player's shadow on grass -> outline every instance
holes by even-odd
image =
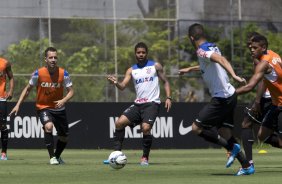
[[[217,176],[233,176],[236,174],[234,173],[214,173],[210,175]]]
[[[282,166],[263,166],[259,167],[260,171],[262,169],[277,169],[275,168],[281,169],[282,167]]]
[[[158,165],[182,165],[182,163],[178,162],[169,162],[165,163],[161,162],[163,163],[159,162],[149,162],[149,165],[155,165],[153,166]],[[126,164],[133,165],[137,165],[135,164],[140,165],[140,162],[130,162]]]
[[[8,158],[8,160],[1,160],[0,162],[14,161],[21,160],[27,160],[23,158]]]
[[[281,173],[282,171],[282,167],[261,167],[257,169],[256,170],[254,174],[263,173]],[[235,172],[234,174],[230,173],[214,173],[210,175],[219,176],[234,176]],[[264,170],[266,169],[271,169],[269,170]],[[275,169],[279,169],[280,170],[275,170]]]

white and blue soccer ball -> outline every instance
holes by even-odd
[[[112,168],[116,169],[120,169],[124,167],[127,163],[127,158],[125,154],[123,152],[119,151],[113,151],[109,156],[108,161],[109,159],[109,164]]]

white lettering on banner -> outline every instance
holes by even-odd
[[[25,117],[16,116],[14,119],[14,130],[9,132],[9,138],[44,138],[44,133],[40,119],[34,116],[23,116]],[[70,128],[82,121],[83,120],[78,120],[71,123],[69,123],[69,128]],[[10,120],[10,118],[8,115],[7,120],[7,126],[10,131],[11,129],[11,128],[9,124]],[[53,129],[53,135],[55,136],[58,134],[54,126]]]
[[[142,136],[143,136],[141,132],[141,128],[139,124],[138,126],[134,127],[131,131],[130,127],[126,127],[125,136],[125,138],[142,138]]]
[[[172,117],[167,117],[167,119],[166,121],[166,117],[158,117],[155,122],[152,130],[152,134],[153,134],[155,138],[162,138],[173,137],[173,126]]]
[[[19,117],[21,116],[16,116],[14,119],[14,131],[11,131],[9,134],[9,138],[42,138],[44,137],[44,133],[40,120],[33,116],[29,117],[30,116]],[[7,122],[10,121],[10,117],[7,117]],[[10,129],[10,126],[8,126],[8,129]]]
[[[171,117],[157,117],[155,121],[154,125],[151,131],[152,135],[156,138],[172,138],[173,136],[173,118]],[[132,130],[130,127],[126,127],[125,132],[125,138],[141,138],[142,136],[141,130],[140,129],[140,125],[137,126],[135,126]],[[115,125],[115,121],[119,118],[117,117],[110,117],[109,120],[109,124],[110,138],[112,138],[114,137]]]
[[[110,117],[109,120],[110,122],[109,123],[110,137],[111,138],[115,137],[114,136],[115,128],[115,121],[117,121],[118,117]]]

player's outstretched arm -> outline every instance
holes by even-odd
[[[107,80],[116,86],[118,89],[123,90],[126,88],[131,79],[131,75],[132,69],[131,66],[126,72],[124,78],[122,82],[118,82],[118,81],[117,77],[113,76],[114,75],[109,75],[107,76]]]
[[[33,86],[32,87],[29,83],[23,90],[17,103],[10,113],[9,112],[9,116],[13,115],[14,113],[16,116],[19,110],[20,106],[25,99],[29,94]]]
[[[200,66],[198,65],[194,66],[193,66],[185,68],[179,69],[178,74],[180,75],[184,75],[182,74],[188,73],[192,71],[199,71],[200,70]]]
[[[236,93],[239,94],[241,94],[246,93],[250,91],[261,81],[263,77],[265,72],[267,71],[269,66],[267,62],[260,62],[257,66],[255,70],[255,72],[249,81],[246,85],[241,87],[237,89],[236,88]],[[260,88],[260,90],[263,90],[263,88]]]
[[[220,64],[232,77],[233,78],[238,82],[244,85],[246,84],[246,80],[244,78],[237,76],[232,67],[229,61],[224,57],[216,53],[213,53],[211,56],[211,61],[213,61]]]

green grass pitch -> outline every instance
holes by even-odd
[[[101,162],[107,158],[112,150],[78,150],[66,149],[62,156],[66,164],[64,165],[49,165],[49,161],[46,149],[38,150],[12,149],[8,150],[9,161],[0,161],[0,179],[1,183],[26,184],[54,184],[52,183],[60,184],[64,183],[69,184],[84,184],[88,183],[107,184],[142,184],[146,183],[153,184],[172,184],[193,183],[214,184],[245,183],[251,184],[268,183],[276,183],[282,180],[282,150],[271,148],[266,148],[267,154],[259,154],[258,149],[254,149],[254,155],[256,174],[249,176],[233,176],[237,171],[239,167],[238,161],[235,161],[231,168],[225,168],[226,158],[225,150],[219,149],[165,150],[151,150],[150,164],[148,167],[139,165],[141,150],[123,150],[128,159],[128,163],[123,169],[117,170],[112,169],[109,165],[105,165]]]

